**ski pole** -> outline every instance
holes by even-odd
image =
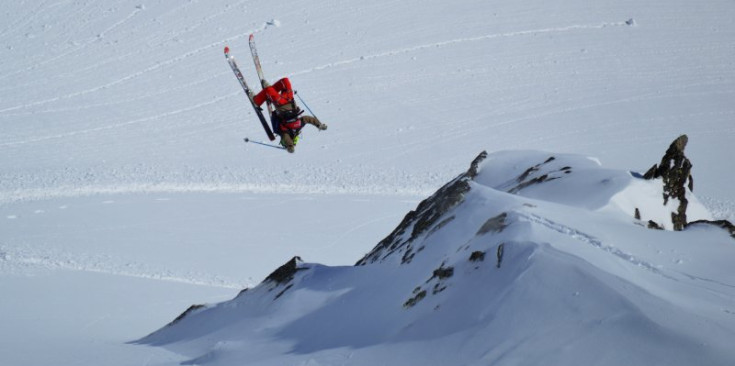
[[[310,113],[313,116],[318,119],[318,118],[315,114],[309,107],[307,103],[301,98],[297,91],[294,91],[294,92],[301,102]]]
[[[244,140],[247,144],[248,142],[258,144],[260,145],[274,148],[279,149],[285,149],[284,147],[271,144],[265,143],[258,141],[251,140],[248,138],[244,138]]]

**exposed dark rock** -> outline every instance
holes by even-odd
[[[300,270],[304,270],[306,268],[300,268],[299,266],[302,262],[301,257],[296,256],[270,274],[265,280],[264,282],[274,282],[278,284],[281,284],[289,282],[292,280],[296,272]]]
[[[634,218],[637,220],[641,220],[641,216],[640,212],[638,208],[635,208],[634,214]]]
[[[454,274],[454,267],[445,267],[443,262],[440,267],[434,270],[431,277],[426,281],[425,285],[427,285],[436,279],[432,289],[432,295],[435,295],[447,289],[447,284],[442,280],[452,277]],[[422,289],[422,285],[414,289],[413,296],[406,301],[403,305],[406,309],[412,307],[427,296],[428,294],[426,290]]]
[[[484,261],[485,257],[485,252],[483,251],[475,251],[471,253],[469,260],[473,262]]]
[[[401,262],[403,264],[411,263],[416,254],[424,249],[424,246],[420,247],[417,251],[415,251],[411,242],[405,243],[404,253],[402,257]],[[435,232],[439,230],[449,223],[455,219],[455,215],[453,215],[445,219],[444,219],[432,227],[428,232],[427,237],[431,235]]]
[[[447,287],[446,285],[440,282],[436,284],[435,285],[432,291],[432,295],[435,295],[445,290]]]
[[[648,170],[644,176],[645,179],[653,179],[662,178],[664,186],[663,203],[665,206],[671,198],[679,200],[679,205],[676,212],[672,213],[672,219],[673,229],[677,231],[682,230],[686,225],[686,211],[688,203],[686,196],[686,188],[693,189],[693,180],[691,176],[692,165],[688,158],[683,154],[688,141],[687,135],[680,135],[670,146],[664,155],[660,163]]]
[[[659,225],[659,224],[652,220],[649,220],[648,223],[647,227],[650,229],[663,230],[664,230],[663,226]]]
[[[464,200],[464,196],[470,189],[470,183],[476,176],[481,162],[488,156],[484,150],[473,161],[467,171],[442,187],[430,197],[421,202],[415,210],[408,213],[399,225],[370,252],[356,263],[356,265],[363,265],[376,262],[397,251],[411,251],[411,243],[418,237],[434,226],[444,225],[449,222],[451,218],[439,221],[445,214]],[[402,259],[403,263],[409,263],[414,256],[404,253]],[[410,230],[410,235],[406,239],[405,234]]]
[[[406,247],[405,253],[402,257],[401,262],[402,264],[411,263],[416,254],[413,250],[413,246],[409,243]]]
[[[694,183],[693,182],[693,177],[690,173],[689,178],[689,180],[688,187],[691,192],[693,192]]]
[[[408,300],[403,304],[404,308],[409,308],[415,306],[416,304],[427,296],[427,291],[425,290],[421,290],[417,292],[415,290],[415,296],[414,296]]]
[[[656,164],[654,164],[643,176],[644,179],[649,180],[653,179],[656,177],[656,173],[658,169],[658,165]]]
[[[192,305],[188,308],[181,314],[168,324],[167,326],[169,326],[173,325],[177,323],[193,312],[197,310],[205,307],[205,305],[198,304],[196,305]]]
[[[509,225],[506,223],[507,213],[504,212],[499,215],[489,219],[481,226],[476,235],[482,235],[487,233],[491,231],[496,232],[501,232]]]
[[[248,291],[249,291],[249,288],[246,288],[242,290],[236,295],[236,298],[244,294]]]
[[[686,225],[687,228],[692,225],[699,224],[713,225],[721,228],[727,231],[731,236],[731,237],[735,238],[735,227],[732,223],[727,220],[718,220],[714,221],[704,220],[696,220],[698,221],[691,222]]]
[[[289,284],[273,298],[275,299],[273,300],[277,300],[279,298],[287,291],[294,286],[292,285],[294,284]]]
[[[558,179],[558,177],[551,177],[547,174],[543,175],[532,179],[531,180],[523,181],[519,184],[508,191],[510,193],[516,193],[530,186],[552,180]]]
[[[502,262],[504,254],[504,244],[502,243],[498,246],[497,253],[497,262],[496,267],[499,268],[501,267]]]
[[[547,174],[530,178],[534,173],[540,170],[542,166],[556,160],[555,157],[551,156],[546,160],[544,162],[531,167],[524,171],[521,175],[516,178],[518,184],[507,191],[510,193],[516,193],[532,185],[538,184],[549,181],[561,178],[561,176],[554,176]],[[571,174],[571,167],[566,166],[554,172],[561,172],[565,174]]]
[[[280,297],[294,285],[291,282],[298,271],[305,270],[308,268],[301,267],[302,261],[300,257],[296,256],[281,266],[268,276],[263,282],[266,283],[272,283],[276,285],[269,289],[269,292],[279,287],[279,285],[287,285],[274,297],[274,301]]]
[[[687,189],[691,192],[693,191],[693,178],[691,174],[692,164],[689,159],[685,156],[684,151],[688,142],[688,135],[682,135],[675,140],[670,145],[659,164],[652,167],[644,174],[643,178],[648,180],[653,179],[662,178],[664,187],[663,198],[663,204],[666,205],[670,199],[676,199],[680,202],[676,211],[671,214],[673,229],[679,231],[694,224],[708,224],[717,226],[726,230],[735,238],[735,228],[732,223],[726,220],[711,221],[705,220],[700,220],[690,223],[687,222],[686,210],[688,205],[688,201],[686,197]],[[652,221],[648,220],[648,228],[663,230],[664,226]],[[636,207],[635,215],[636,219],[640,219],[640,213]]]
[[[536,171],[538,171],[541,164],[539,164],[535,166],[529,168],[517,178],[518,183],[522,182],[527,179],[530,174]]]
[[[455,219],[455,216],[453,215],[443,220],[434,226],[430,229],[429,234],[430,235],[439,230],[449,223]]]
[[[433,273],[432,279],[437,277],[440,281],[441,280],[452,277],[454,273],[454,268],[452,267],[443,267],[443,266],[439,268],[434,270]]]

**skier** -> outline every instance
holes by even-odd
[[[274,109],[271,119],[272,128],[275,133],[279,134],[281,138],[280,143],[289,153],[293,153],[299,138],[299,134],[302,128],[307,124],[312,124],[320,130],[327,130],[327,125],[320,122],[316,117],[310,116],[300,116],[303,112],[296,104],[294,98],[294,93],[289,79],[284,77],[271,86],[267,82],[263,80],[264,89],[253,97],[253,101],[258,108],[266,101],[273,105]]]

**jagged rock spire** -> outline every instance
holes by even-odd
[[[685,156],[684,151],[688,141],[687,135],[682,135],[674,140],[664,155],[659,165],[655,165],[648,170],[644,176],[645,179],[653,179],[662,178],[664,186],[663,197],[663,202],[665,206],[671,197],[680,201],[676,212],[672,212],[672,221],[675,231],[683,230],[687,223],[686,212],[688,201],[686,197],[686,190],[693,191],[693,179],[691,175],[692,164],[689,159]]]

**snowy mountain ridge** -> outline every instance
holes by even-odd
[[[735,241],[718,227],[697,225],[680,232],[649,230],[644,219],[635,218],[628,204],[645,195],[655,195],[635,204],[651,216],[670,209],[661,203],[652,205],[662,190],[662,180],[644,180],[642,175],[602,168],[597,161],[583,156],[529,151],[508,151],[478,155],[467,171],[445,185],[406,216],[399,226],[353,267],[332,267],[302,262],[298,256],[282,266],[257,287],[241,292],[235,299],[215,305],[195,305],[170,324],[137,342],[158,345],[193,358],[191,364],[225,365],[244,360],[266,365],[297,364],[306,358],[315,364],[384,365],[566,364],[645,365],[653,363],[727,365],[735,356],[727,340],[735,336],[735,311],[728,299],[735,295],[732,275],[723,270],[735,252]],[[689,218],[709,220],[706,210],[689,191]],[[663,224],[671,229],[671,215],[657,215]]]
[[[735,98],[735,3],[724,1],[527,1],[489,0],[425,1],[306,0],[290,3],[247,0],[169,1],[156,0],[8,1],[0,15],[0,266],[0,364],[20,366],[59,365],[97,366],[174,365],[209,354],[211,363],[243,364],[243,344],[264,348],[244,362],[307,365],[376,364],[427,359],[448,365],[476,362],[492,342],[491,359],[543,353],[527,325],[552,312],[560,315],[558,325],[580,334],[594,333],[616,309],[632,317],[635,309],[602,305],[596,313],[579,304],[599,294],[604,299],[630,298],[631,288],[643,288],[633,302],[649,313],[654,305],[639,303],[650,294],[717,322],[730,333],[733,296],[721,284],[732,284],[729,245],[717,246],[728,234],[711,225],[694,224],[696,203],[687,206],[687,229],[674,233],[671,215],[683,201],[676,197],[663,208],[664,186],[629,177],[630,170],[644,174],[671,141],[684,131],[691,139],[687,154],[695,163],[695,192],[714,217],[735,222],[735,192],[732,187]],[[243,138],[264,139],[263,130],[221,53],[229,45],[248,81],[258,85],[246,42],[254,32],[265,76],[271,82],[286,75],[329,131],[304,130],[296,155],[243,142]],[[480,169],[492,188],[470,181],[466,200],[449,210],[413,239],[413,222],[386,242],[382,259],[396,240],[395,254],[366,266],[351,266],[396,228],[405,214],[458,174],[483,149],[490,153]],[[220,304],[245,289],[237,315],[223,316],[224,305],[193,308],[162,341],[188,338],[187,357],[161,348],[127,344],[167,323],[193,303]],[[261,280],[295,254],[310,262],[289,283],[258,286]],[[540,163],[527,179],[563,176],[510,193],[517,177]],[[513,301],[530,287],[544,310]],[[519,149],[551,151],[501,159],[498,152]],[[181,331],[185,324],[212,316],[195,334]],[[582,288],[593,277],[613,287],[611,291]],[[569,315],[553,301],[578,306],[580,316]],[[488,307],[479,311],[460,302],[478,298]],[[596,156],[612,174],[603,173],[585,157]],[[692,325],[692,338],[699,338],[705,321]],[[556,164],[567,158],[560,153],[578,154],[574,163]],[[499,165],[514,160],[520,165],[511,172]],[[501,268],[497,268],[498,243],[504,243]],[[472,325],[489,335],[471,338]],[[609,339],[609,350],[630,344]],[[572,194],[575,189],[597,192],[588,197]],[[211,345],[195,336],[211,331]],[[545,344],[562,354],[569,345]],[[502,217],[507,227],[501,232],[492,231]],[[413,259],[399,266],[410,245]],[[613,178],[606,187],[590,177]],[[470,292],[472,284],[496,294]],[[533,286],[534,273],[549,286]],[[683,280],[674,285],[657,273]],[[283,216],[298,217],[283,228]],[[385,294],[386,283],[395,284],[395,292]],[[471,251],[455,251],[469,241]],[[449,285],[434,295],[438,282]],[[557,338],[575,333],[552,331]],[[326,321],[336,329],[321,331]],[[559,173],[568,164],[574,173]],[[488,233],[475,235],[487,223]]]

